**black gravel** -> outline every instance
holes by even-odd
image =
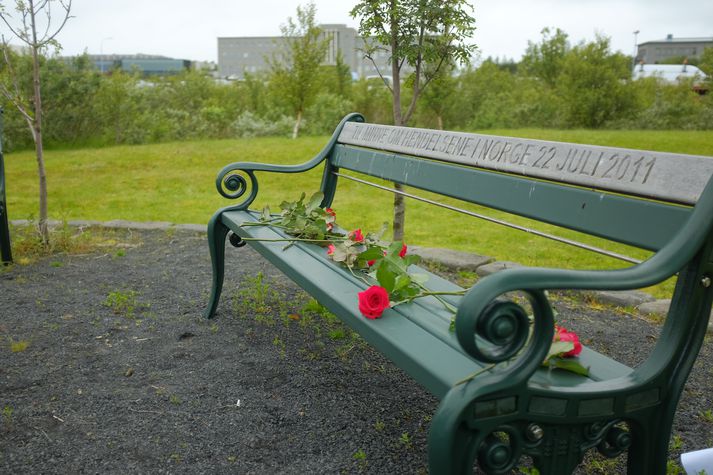
[[[0,272],[0,474],[77,473],[427,473],[426,441],[430,420],[438,401],[330,316],[322,314],[297,287],[249,248],[228,250],[226,287],[217,318],[209,322],[199,317],[210,291],[210,265],[205,235],[190,232],[118,231],[118,246],[82,256],[55,255],[28,265],[16,265]],[[557,297],[559,319],[580,333],[589,345],[630,365],[638,364],[657,339],[658,327],[648,321],[583,304],[582,298]],[[690,378],[677,412],[671,458],[677,464],[679,452],[713,446],[713,394],[713,353],[707,341]],[[579,473],[618,473],[621,466],[599,458],[588,459]],[[118,252],[124,242],[139,243]],[[20,352],[22,341],[30,343]]]

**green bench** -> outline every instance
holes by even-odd
[[[240,225],[259,220],[261,213],[247,209],[258,193],[257,172],[300,173],[322,165],[323,208],[331,205],[339,180],[375,177],[656,252],[647,261],[624,269],[600,271],[523,268],[506,270],[481,279],[463,296],[450,300],[458,308],[454,330],[449,328],[452,315],[434,300],[422,299],[386,310],[381,320],[366,320],[358,310],[357,293],[367,288],[363,282],[327,258],[323,247],[301,243],[286,248],[282,242],[250,241],[251,246],[441,400],[429,431],[429,465],[432,474],[471,473],[475,463],[487,473],[502,474],[517,466],[522,455],[531,457],[541,474],[569,474],[580,463],[585,452],[595,448],[609,458],[628,451],[628,474],[665,474],[671,427],[679,396],[704,339],[713,297],[713,158],[369,124],[358,113],[345,117],[324,149],[309,162],[291,167],[258,163],[234,163],[220,170],[216,183],[221,195],[240,200],[239,204],[218,210],[207,227],[213,270],[212,292],[205,316],[215,315],[223,283],[226,236],[236,247],[247,243],[242,238],[277,239],[286,237],[277,228]],[[553,339],[554,317],[545,291],[553,289],[638,289],[658,283],[678,273],[670,311],[657,344],[647,360],[634,370],[585,347],[579,360],[590,369],[588,377],[540,366]],[[439,291],[458,289],[455,285],[429,273],[428,288]],[[518,290],[530,301],[528,310],[503,295]],[[482,368],[508,361],[464,383],[457,384]]]

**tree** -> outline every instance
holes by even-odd
[[[379,64],[374,60],[376,53],[384,50],[389,56],[391,82],[386,80],[384,71],[378,72],[391,92],[394,124],[398,126],[407,125],[414,112],[418,101],[425,88],[451,64],[467,63],[475,47],[466,43],[474,31],[474,18],[468,13],[473,8],[464,0],[359,0],[351,12],[352,17],[360,19],[359,33],[365,38],[365,57],[371,59],[378,71]],[[401,184],[395,184],[393,235],[394,240],[403,240],[405,217],[405,206],[402,195],[398,194],[402,189]],[[406,109],[402,107],[402,79],[404,84],[411,87],[411,96]]]
[[[563,30],[556,28],[553,34],[550,28],[545,28],[541,31],[542,39],[540,43],[529,42],[526,51],[521,60],[521,66],[525,74],[538,78],[545,82],[549,87],[556,87],[560,75],[562,71],[564,60],[567,53],[571,50],[568,40],[568,36]]]
[[[47,201],[47,184],[44,160],[42,117],[40,58],[48,47],[53,46],[58,48],[59,44],[55,39],[70,17],[71,0],[15,0],[15,11],[17,18],[6,11],[4,3],[0,3],[0,17],[13,35],[28,47],[32,62],[32,89],[28,98],[24,93],[20,84],[22,77],[15,73],[10,57],[8,44],[3,34],[4,67],[4,80],[0,82],[0,91],[9,101],[13,103],[25,120],[31,132],[35,145],[39,182],[39,232],[44,246],[49,245]],[[58,18],[53,15],[57,10],[58,3],[60,14]]]
[[[281,26],[283,45],[268,61],[271,69],[271,81],[275,91],[282,95],[296,117],[292,137],[296,138],[299,132],[304,112],[311,104],[318,92],[319,80],[319,68],[326,55],[328,40],[323,38],[321,29],[316,26],[315,21],[316,8],[313,3],[309,3],[304,7],[297,6],[297,17],[296,22],[290,17],[285,25]]]
[[[433,80],[428,88],[424,90],[422,99],[426,109],[434,115],[436,119],[436,127],[440,130],[444,130],[444,118],[454,106],[452,101],[455,97],[455,90],[457,82],[456,78],[452,74],[452,67],[449,67],[446,73],[441,75]]]
[[[578,44],[565,55],[557,87],[560,96],[564,101],[568,124],[572,127],[598,128],[607,122],[623,115],[634,106],[634,100],[627,87],[631,80],[630,61],[623,53],[611,51],[609,38],[597,35],[595,41]]]
[[[713,47],[708,47],[704,49],[699,61],[698,67],[708,76],[709,81],[713,80]]]

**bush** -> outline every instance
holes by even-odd
[[[233,133],[238,137],[284,136],[290,136],[294,125],[294,119],[283,115],[276,120],[265,119],[254,114],[248,111],[244,111],[232,124]]]
[[[305,121],[304,132],[309,135],[322,135],[331,134],[338,123],[345,115],[353,111],[353,105],[352,101],[336,94],[328,93],[320,93],[316,98],[314,104],[307,109],[305,116]]]

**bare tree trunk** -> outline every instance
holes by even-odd
[[[298,112],[295,124],[293,128],[292,137],[292,139],[296,139],[298,136],[302,119],[302,110],[298,111]]]
[[[443,119],[441,114],[437,114],[437,126],[439,130],[443,130]]]
[[[32,0],[29,0],[29,11],[31,18],[31,24],[33,39],[32,49],[33,65],[34,112],[33,124],[32,129],[34,134],[39,181],[39,231],[42,241],[45,246],[49,245],[47,190],[47,184],[43,150],[42,127],[42,109],[40,79],[39,52],[36,29],[35,8]]]

